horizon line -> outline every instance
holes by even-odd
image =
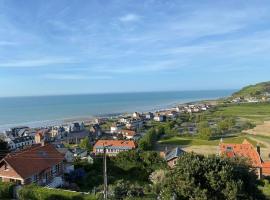
[[[235,89],[197,89],[191,90],[162,90],[144,91],[127,91],[109,92],[96,92],[90,93],[92,92],[86,93],[75,93],[57,94],[45,94],[27,95],[8,96],[0,96],[0,98],[20,98],[39,97],[53,97],[64,96],[85,95],[98,95],[117,94],[122,94],[141,93],[152,93],[165,92],[163,93],[170,92],[190,92],[209,91],[230,91],[239,90],[234,88]]]

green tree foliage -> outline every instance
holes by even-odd
[[[159,194],[164,185],[168,171],[163,169],[158,169],[151,173],[150,177],[149,178],[153,185],[153,189],[155,192],[155,193]]]
[[[0,182],[0,199],[12,199],[13,195],[13,190],[14,184],[12,183],[8,183]]]
[[[162,131],[158,131],[153,128],[149,129],[143,137],[143,138],[140,139],[139,144],[138,144],[140,149],[145,150],[152,150],[156,142],[160,137],[162,133]]]
[[[165,168],[167,166],[165,162],[159,155],[157,152],[148,151],[144,152],[145,151],[141,151],[131,150],[133,151],[120,152],[113,161],[115,165],[116,166],[126,171],[129,171],[130,177],[133,177],[141,181],[149,181],[149,176],[153,171],[161,168]]]
[[[29,185],[24,187],[19,191],[19,199],[22,200],[97,200],[97,198],[93,195],[84,195],[80,193],[76,192],[71,192],[58,189],[49,189],[44,187],[40,187],[33,185]]]
[[[174,194],[177,199],[186,200],[190,199],[197,200],[243,200],[241,199],[249,200],[258,199],[262,200],[265,198],[257,188],[256,181],[256,175],[245,162],[237,159],[231,160],[227,158],[217,157],[215,156],[205,157],[201,155],[190,154],[186,154],[181,156],[177,164],[167,177],[165,185],[162,194],[163,199],[170,199]]]
[[[80,145],[79,143],[80,148],[90,151],[91,151],[92,147],[92,146],[88,137],[85,137],[85,138],[81,140]]]
[[[204,121],[200,122],[197,126],[198,130],[198,136],[202,139],[208,140],[212,137],[213,133],[212,134],[212,129],[209,127],[208,122]]]
[[[232,118],[227,118],[222,120],[217,124],[218,128],[218,132],[221,134],[223,134],[230,130],[235,124],[235,120]]]
[[[109,188],[111,191],[113,200],[114,199],[118,199],[120,200],[125,198],[126,197],[131,197],[129,198],[136,197],[140,197],[144,196],[144,192],[142,187],[137,184],[130,183],[129,181],[125,181],[123,179],[116,181],[117,182],[112,185],[111,184]]]

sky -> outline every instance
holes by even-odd
[[[61,94],[155,91],[191,90],[236,89],[250,84],[270,80],[270,1],[230,0],[188,0],[52,0],[0,0],[0,96],[56,95]]]

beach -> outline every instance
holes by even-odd
[[[38,127],[43,127],[63,124],[78,121],[90,121],[97,117],[111,117],[136,111],[139,112],[155,111],[172,107],[180,104],[204,100],[211,100],[229,96],[233,93],[233,90],[214,90],[210,91],[191,91],[169,92],[153,92],[131,93],[107,94],[74,95],[54,96],[30,97],[20,97],[0,98],[0,132],[11,127],[23,125],[33,128]]]

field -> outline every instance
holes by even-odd
[[[262,124],[260,124],[255,127],[255,128],[245,131],[246,132],[253,135],[269,136],[270,136],[270,121],[266,121]]]
[[[159,144],[168,144],[186,146],[190,146],[194,145],[198,146],[203,145],[215,146],[219,145],[219,144],[221,140],[219,139],[209,140],[205,140],[199,139],[195,137],[181,137],[176,136],[167,139],[163,139],[159,141]],[[240,135],[241,136],[236,136],[224,138],[222,139],[224,143],[235,143],[239,144],[241,143],[246,139],[254,145],[256,145],[257,142],[253,140],[246,136]]]
[[[194,152],[196,153],[205,155],[216,154],[218,153],[218,146],[220,142],[220,139],[210,140],[203,140],[193,137],[195,138],[175,137],[171,137],[173,138],[164,139],[160,140],[157,145],[157,150],[164,151],[165,148],[171,149],[175,147],[180,146],[184,151],[189,152]],[[261,151],[261,155],[263,160],[269,160],[270,144],[270,137],[256,135],[250,135],[248,134],[244,135],[242,134],[237,136],[225,138],[223,140],[224,143],[234,143],[239,144],[243,142],[245,138],[246,139],[255,146],[260,143]]]
[[[246,119],[251,121],[255,123],[262,123],[263,121],[270,120],[270,103],[255,103],[249,104],[251,103],[247,103],[243,104],[238,104],[223,106],[218,107],[217,110],[211,113],[212,114],[215,116],[221,116],[219,115],[226,116],[231,116]]]

